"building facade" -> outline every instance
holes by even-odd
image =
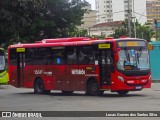
[[[155,20],[157,20],[157,22],[160,21],[160,0],[147,0],[146,3],[147,17],[147,22],[150,23],[154,23]]]
[[[96,10],[92,10],[91,8],[91,4],[90,4],[83,9],[85,9],[89,10],[87,11],[89,12],[85,13],[82,20],[83,24],[77,28],[82,29],[87,29],[87,30],[91,27],[96,24]]]
[[[130,5],[129,7],[128,4],[128,0],[95,0],[96,9],[97,13],[96,16],[97,14],[97,21],[95,22],[99,23],[108,22],[120,20],[123,20],[128,18],[128,9],[130,6],[130,10],[132,8],[132,4],[131,0],[130,1]]]
[[[100,23],[95,25],[89,29],[89,35],[96,36],[103,36],[108,37],[108,36],[113,34],[116,29],[123,27],[122,23],[124,22],[122,21],[116,21],[112,22],[108,22]]]
[[[97,11],[96,16],[97,16],[96,21],[97,24],[105,22],[117,21],[122,20],[128,19],[128,13],[130,9],[131,15],[131,17],[137,19],[140,23],[144,24],[145,23],[147,19],[146,18],[146,0],[95,0],[96,10]]]

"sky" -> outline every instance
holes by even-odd
[[[85,0],[88,2],[92,5],[92,9],[95,10],[95,0]]]

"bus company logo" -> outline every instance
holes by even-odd
[[[11,112],[2,112],[2,117],[12,117],[11,114]]]
[[[28,117],[42,117],[42,113],[38,112],[31,112],[33,113],[29,112],[2,112],[2,117],[8,118],[13,117],[21,118]]]
[[[84,75],[85,74],[85,70],[81,69],[72,69],[71,73],[74,75]]]
[[[36,75],[38,75],[43,73],[43,70],[36,70],[34,71]]]

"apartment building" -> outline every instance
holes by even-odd
[[[96,5],[97,17],[97,23],[101,23],[115,21],[120,20],[124,19],[123,20],[128,18],[128,8],[130,7],[131,10],[132,6],[132,2],[130,2],[130,6],[128,7],[128,0],[95,0]]]
[[[117,21],[128,19],[128,10],[130,10],[131,14],[131,18],[133,18],[137,19],[140,23],[144,24],[146,21],[147,20],[146,15],[146,0],[95,0],[96,10],[97,11],[96,16],[97,16],[96,21],[97,24],[106,22]]]
[[[89,10],[87,11],[89,12],[85,13],[82,20],[83,24],[77,28],[82,29],[87,29],[87,30],[91,27],[96,24],[96,10],[92,10],[91,8],[91,4],[87,4],[89,5],[84,8],[85,9]]]
[[[150,23],[154,23],[154,20],[157,20],[157,22],[160,21],[160,0],[147,0],[146,3],[147,17],[147,22]]]

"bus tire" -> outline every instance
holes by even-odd
[[[130,91],[126,90],[120,90],[116,92],[120,95],[125,95]]]
[[[102,95],[104,91],[99,90],[99,86],[97,82],[95,80],[91,80],[91,82],[90,80],[87,86],[87,89],[86,94],[89,95],[93,96]]]
[[[44,94],[45,92],[43,80],[40,78],[39,78],[35,80],[34,85],[34,93],[37,94]]]
[[[66,95],[70,95],[73,94],[74,91],[62,91],[62,94]]]

